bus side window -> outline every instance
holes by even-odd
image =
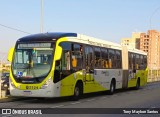
[[[109,59],[109,68],[112,68],[112,61],[113,60]]]
[[[109,64],[107,60],[106,59],[106,65],[105,63],[107,69],[108,67],[109,69]]]
[[[133,64],[133,70],[136,70],[136,57],[134,53],[133,55],[133,62],[132,60]]]
[[[62,66],[67,68],[66,69],[66,70],[70,70],[70,52],[68,50],[65,54],[66,66]]]
[[[101,68],[101,52],[99,47],[95,47],[94,49],[95,59],[95,68]]]
[[[72,56],[72,65],[73,67],[77,67],[77,60],[75,56]]]
[[[109,68],[115,68],[115,62],[114,64],[115,60],[115,51],[113,49],[109,49]]]
[[[143,58],[144,69],[146,69],[147,65],[147,58],[146,54]]]
[[[103,69],[108,68],[108,56],[107,49],[105,48],[101,48],[101,56],[102,60],[101,61],[101,65],[102,67],[100,68],[105,68]]]
[[[139,69],[139,65],[137,63],[136,65],[136,69]]]
[[[94,61],[93,57],[93,52],[94,54],[93,49],[91,46],[85,46],[85,61],[86,71],[89,72],[91,70],[93,70],[94,66],[95,59]]]
[[[140,55],[138,54],[136,54],[136,69],[139,69],[140,59]]]
[[[83,65],[83,46],[79,44],[73,43],[72,46],[72,64],[73,70],[77,70],[75,71],[82,69]]]

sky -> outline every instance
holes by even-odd
[[[120,43],[121,38],[127,37],[131,37],[132,32],[146,32],[150,29],[154,29],[160,31],[160,0],[44,0],[44,7],[43,28],[43,32],[73,32],[83,34],[94,37],[114,42]],[[40,33],[41,4],[41,0],[1,0],[0,3],[0,58],[3,59],[3,54],[8,52],[9,48],[13,47],[16,41],[20,38],[26,36],[30,34]],[[22,31],[13,30],[12,28],[17,29]],[[9,26],[10,28],[5,28]]]

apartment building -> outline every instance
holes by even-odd
[[[133,48],[140,49],[140,35],[141,33],[134,32],[133,31],[132,36],[131,38],[122,38],[121,41],[121,45],[129,46]]]
[[[132,33],[132,37],[130,38],[122,38],[121,41],[121,45],[123,45],[130,46],[130,47],[142,50],[147,53],[148,57],[148,68],[152,70],[156,70],[160,69],[160,32],[159,32],[155,30],[148,30],[148,32],[146,33]]]
[[[147,57],[148,61],[147,62],[148,66],[147,64],[149,70],[148,73],[148,82],[156,81],[160,81],[160,32],[159,32],[155,30],[148,30],[148,32],[146,33],[132,33],[132,37],[130,38],[122,38],[121,41],[121,45],[130,46],[130,47],[142,50],[147,53]]]
[[[142,50],[146,52],[148,56],[148,65],[149,69],[155,70],[160,69],[160,32],[159,32],[155,30],[148,30],[148,33],[141,33],[140,36],[140,50]]]

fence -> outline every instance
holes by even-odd
[[[158,70],[148,70],[148,78],[147,82],[151,82],[160,81],[160,69],[156,69]]]

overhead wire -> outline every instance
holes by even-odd
[[[18,29],[8,26],[1,24],[0,25],[0,26],[13,30],[17,31],[28,34],[32,34],[31,33],[24,31],[23,31],[19,29]]]

